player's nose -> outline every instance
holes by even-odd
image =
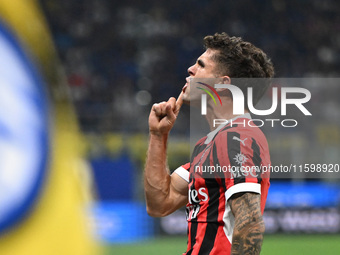
[[[197,65],[195,64],[193,65],[188,68],[188,72],[190,76],[195,76],[196,70],[195,66]]]

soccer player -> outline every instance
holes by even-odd
[[[218,166],[239,169],[243,167],[249,167],[270,165],[270,159],[267,141],[263,133],[252,123],[249,111],[245,106],[245,115],[233,115],[233,98],[231,92],[225,88],[221,93],[222,107],[216,108],[208,106],[206,117],[212,132],[199,140],[194,149],[190,162],[178,168],[170,176],[167,164],[167,139],[183,103],[193,103],[196,99],[190,91],[192,78],[219,78],[224,84],[233,84],[233,78],[269,78],[273,76],[274,70],[271,61],[263,51],[238,37],[231,37],[224,33],[204,37],[204,43],[206,50],[188,70],[189,76],[177,100],[172,97],[166,102],[153,105],[149,117],[149,127],[150,137],[144,176],[144,183],[148,215],[156,217],[166,216],[185,205],[188,223],[188,240],[187,251],[183,254],[216,254],[220,255],[235,254],[260,254],[265,227],[262,216],[269,186],[269,179],[260,174],[238,172],[216,173],[209,176],[203,173],[204,167]],[[269,84],[251,83],[246,86],[254,86],[254,104],[263,96]],[[234,124],[228,123],[214,128],[213,119],[220,119],[233,120]]]

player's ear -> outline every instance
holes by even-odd
[[[219,83],[222,84],[231,84],[231,78],[228,76],[223,76],[219,78]],[[231,94],[230,93],[230,91],[226,88],[217,88],[219,89],[215,89],[220,93],[220,92],[225,94],[222,95],[228,94],[227,95]]]
[[[229,76],[223,76],[222,79],[223,84],[231,84],[231,80]]]

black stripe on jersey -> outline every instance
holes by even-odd
[[[237,170],[236,169],[241,167],[241,165],[240,164],[236,162],[237,154],[238,156],[241,152],[241,145],[240,141],[233,139],[233,137],[238,137],[236,138],[240,139],[240,134],[236,132],[228,132],[227,136],[227,140],[228,156],[230,162],[230,166],[231,166],[233,170]],[[239,175],[236,171],[234,174],[234,184],[242,183],[245,182],[245,177],[240,170]]]
[[[251,147],[253,151],[253,155],[252,160],[255,166],[258,166],[260,170],[260,168],[262,160],[260,155],[261,155],[260,151],[260,147],[259,146],[254,138],[252,138],[252,147]],[[262,178],[261,177],[261,173],[263,171],[261,171],[259,172],[258,173],[258,178],[257,176],[258,182],[259,183],[261,183]]]
[[[220,163],[218,157],[217,151],[217,147],[215,142],[214,140],[213,149],[213,164],[216,168],[216,166],[220,166],[223,167]],[[221,182],[224,189],[226,192],[226,188],[225,177],[226,177],[225,173],[221,172],[217,172],[217,175],[220,179],[221,177]],[[231,128],[232,128],[232,126],[229,126],[225,127],[216,134],[214,138],[215,140],[216,135],[222,132]],[[237,124],[236,123],[233,127],[237,126]]]
[[[205,255],[210,254],[211,251],[214,246],[215,241],[218,230],[218,223],[209,223],[209,221],[206,225],[206,230],[204,238],[200,249],[198,255]]]
[[[193,249],[194,246],[196,242],[196,238],[197,232],[198,222],[196,221],[191,221],[190,224],[191,224],[190,231],[190,236],[188,236],[188,241],[190,237],[190,242],[191,246],[189,250],[187,251],[186,255],[190,255],[192,253]]]
[[[193,151],[191,159],[191,163],[193,163],[194,158],[198,156],[207,146],[206,144],[202,143],[203,144],[199,144],[195,146]]]
[[[198,224],[197,221],[193,222],[194,221],[191,221],[190,236],[191,247],[189,251],[185,254],[187,255],[191,255],[193,250],[193,248],[196,242],[196,237]]]
[[[215,142],[213,145],[213,165],[216,166],[218,165],[222,167],[219,162],[219,160],[217,154],[217,150]],[[225,192],[226,190],[225,176],[223,172],[217,172],[218,177],[222,179],[221,182],[224,189]]]
[[[203,157],[206,150],[209,149],[207,146],[211,146],[203,143],[200,144],[196,145],[193,152],[191,157],[190,168],[195,169],[196,169],[196,166],[199,165],[202,158]],[[189,176],[189,180],[190,182],[192,178],[195,178],[195,171],[191,171]],[[195,159],[198,158],[199,156],[200,158],[196,164],[194,164]],[[203,153],[201,156],[200,154],[203,152]]]
[[[188,236],[188,240],[190,238],[191,247],[189,251],[188,250],[187,255],[190,255],[192,252],[194,246],[196,242],[197,226],[198,228],[197,218],[194,218],[190,220],[191,224],[190,231],[190,236]],[[191,188],[195,189],[195,178],[191,176],[193,175],[191,174],[190,174],[192,181],[192,185],[188,188],[191,189]]]
[[[227,126],[218,131],[211,140],[213,141],[218,134],[228,129],[235,127],[237,127],[237,124],[236,124],[232,126]]]
[[[207,222],[203,240],[198,254],[201,255],[209,254],[214,246],[215,239],[217,234],[218,226],[217,222],[218,220],[219,197],[220,195],[219,188],[220,188],[219,184],[213,175],[210,176],[210,178],[204,178],[208,193],[209,198],[207,210],[207,217],[206,222]],[[209,154],[202,166],[211,166],[210,159],[212,150],[210,150]]]

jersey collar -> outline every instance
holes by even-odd
[[[236,121],[234,120],[241,118],[251,119],[251,117],[250,113],[245,113],[247,114],[237,116],[234,118],[229,120],[225,123],[220,125],[214,130],[207,134],[207,137],[204,143],[205,144],[209,144],[220,130],[232,121]]]

